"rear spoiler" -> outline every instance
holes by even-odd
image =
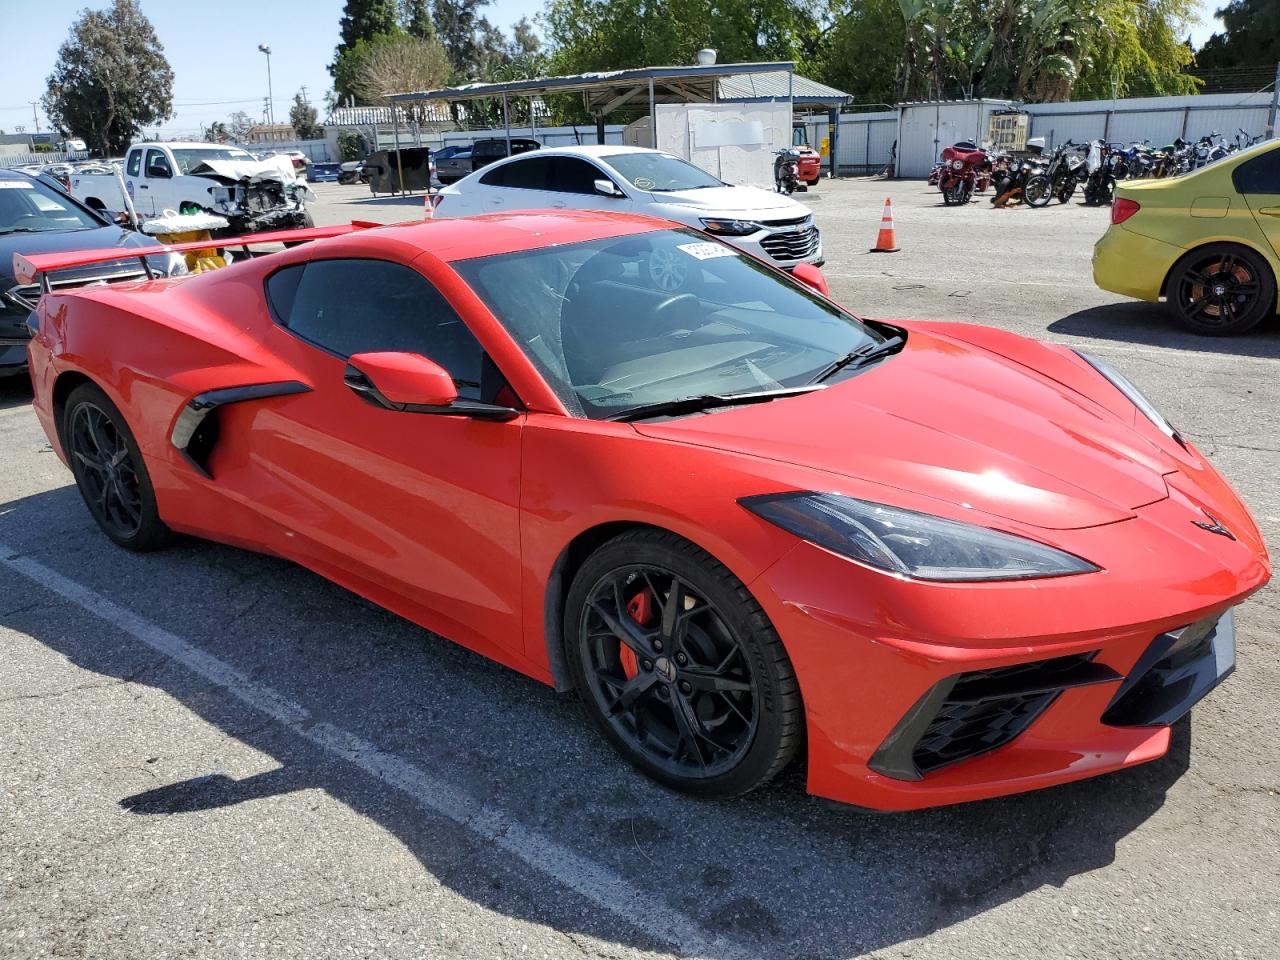
[[[367,221],[354,221],[350,224],[321,227],[315,227],[265,232],[239,237],[194,241],[150,247],[112,248],[24,255],[15,253],[13,257],[14,274],[19,285],[30,285],[39,277],[43,288],[47,286],[47,273],[59,270],[138,258],[149,278],[156,275],[147,258],[161,255],[218,248],[238,247],[247,250],[249,246],[286,242],[295,243],[336,237],[383,225]]]

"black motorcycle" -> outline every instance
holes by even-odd
[[[997,167],[993,177],[995,195],[990,200],[995,207],[1004,207],[1011,203],[1025,202],[1034,207],[1043,206],[1051,195],[1051,186],[1044,164],[1040,161],[1028,158],[1013,158]]]
[[[1062,204],[1068,203],[1073,195],[1079,180],[1077,170],[1085,163],[1079,154],[1079,146],[1070,141],[1066,141],[1055,150],[1043,175],[1049,179],[1049,191],[1039,190],[1039,184],[1034,185],[1033,190],[1027,192],[1027,201],[1030,206],[1038,207],[1047,205],[1051,198],[1056,199]]]
[[[1128,173],[1128,166],[1123,152],[1112,149],[1112,145],[1097,139],[1090,145],[1087,162],[1088,176],[1084,183],[1084,202],[1089,205],[1106,205],[1112,202],[1117,180],[1126,177]]]
[[[776,192],[789,195],[796,191],[800,186],[798,162],[801,154],[799,150],[792,148],[784,148],[776,152],[773,169]]]

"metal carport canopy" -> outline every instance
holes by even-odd
[[[714,102],[720,99],[737,99],[719,96],[718,78],[751,74],[780,73],[787,74],[787,80],[775,97],[789,98],[795,63],[791,61],[650,67],[495,83],[474,83],[434,90],[392,94],[387,98],[394,103],[431,100],[453,102],[485,98],[527,97],[582,92],[587,110],[599,118],[638,98],[651,103]]]

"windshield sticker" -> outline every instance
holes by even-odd
[[[702,260],[736,256],[737,252],[729,247],[713,242],[698,242],[678,245],[678,249],[697,259]]]
[[[637,177],[632,182],[635,187],[642,190],[651,190],[655,185],[655,181],[646,177]]]
[[[0,180],[0,189],[34,189],[33,184],[29,182],[20,180]]]

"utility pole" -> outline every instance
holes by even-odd
[[[259,44],[258,49],[266,55],[267,62],[268,84],[268,123],[274,126],[273,98],[271,72],[270,64],[271,48],[265,44]]]
[[[1277,63],[1275,78],[1273,82],[1273,91],[1266,136],[1273,137],[1277,135],[1277,120],[1280,113],[1280,63]]]
[[[300,91],[303,103],[309,106],[309,98],[306,84],[303,84]]]
[[[38,100],[29,102],[33,109],[33,118],[35,125],[35,130],[38,134],[40,131],[40,125],[37,110]]]

